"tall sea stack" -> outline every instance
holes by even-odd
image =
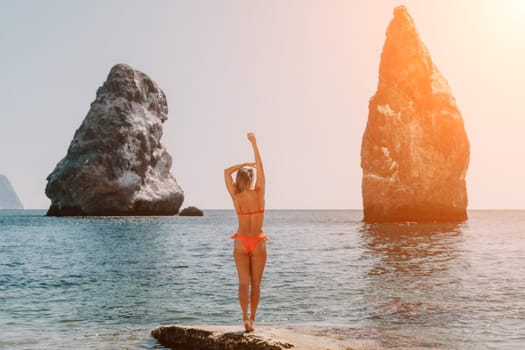
[[[364,221],[372,222],[421,221],[463,221],[467,219],[467,197],[465,177],[469,161],[469,145],[462,117],[448,84],[432,61],[427,49],[420,39],[412,19],[405,8],[401,6],[394,9],[394,17],[388,27],[381,57],[377,93],[369,100],[369,115],[362,142],[361,156]]]
[[[48,212],[50,216],[102,215],[172,215],[177,213],[183,201],[183,192],[170,172],[172,158],[160,141],[163,132],[162,125],[167,119],[168,108],[165,94],[147,75],[123,64],[118,64],[112,68],[105,83],[97,91],[96,98],[83,122],[76,132],[66,155],[47,178],[46,194],[52,202]]]

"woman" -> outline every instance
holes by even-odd
[[[229,167],[224,171],[226,186],[231,196],[238,218],[238,232],[231,236],[234,240],[234,257],[239,279],[238,295],[242,313],[243,324],[247,332],[254,331],[254,321],[260,297],[260,285],[267,257],[266,248],[267,237],[263,231],[265,196],[265,177],[262,162],[256,142],[254,133],[248,133],[247,135],[254,151],[255,163],[243,163]],[[255,186],[253,188],[253,166],[257,171]],[[231,179],[233,172],[237,172],[235,182]],[[248,318],[248,305],[250,305],[250,314]]]

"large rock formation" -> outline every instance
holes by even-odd
[[[377,93],[370,99],[368,120],[362,141],[361,166],[363,170],[362,189],[364,212],[364,220],[370,222],[401,221],[462,221],[466,219],[467,196],[465,178],[469,160],[469,146],[462,117],[447,82],[432,61],[427,49],[420,40],[414,24],[405,7],[401,6],[394,9],[394,17],[388,27],[380,64]]]
[[[172,215],[177,213],[183,201],[183,192],[170,172],[172,158],[160,141],[162,134],[162,123],[167,120],[168,107],[165,94],[147,75],[123,64],[118,64],[112,68],[106,81],[97,91],[96,98],[83,122],[76,132],[66,155],[47,178],[46,194],[52,201],[48,214],[52,216],[73,215]]]
[[[13,187],[8,179],[5,175],[0,175],[0,209],[24,209],[24,208]]]

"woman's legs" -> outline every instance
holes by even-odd
[[[266,261],[267,260],[266,243],[265,241],[260,241],[257,245],[253,252],[251,256],[251,270],[250,279],[251,288],[250,295],[250,321],[252,329],[253,330],[254,321],[260,298],[260,287]]]
[[[251,326],[248,317],[248,311],[250,276],[250,256],[243,247],[238,246],[239,243],[237,239],[235,243],[234,254],[234,258],[236,265],[238,274],[239,282],[238,292],[239,302],[241,307],[242,313],[242,317],[243,321],[246,331],[252,331]]]

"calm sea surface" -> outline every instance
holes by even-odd
[[[418,347],[442,349],[525,349],[525,211],[471,211],[467,222],[460,224],[363,224],[361,211],[269,211],[266,215],[265,231],[272,239],[268,246],[269,257],[263,281],[262,299],[258,316],[260,324],[305,325],[335,329],[346,337],[372,341],[386,349]],[[141,349],[161,348],[149,334],[150,329],[160,324],[240,324],[240,313],[236,297],[237,278],[232,258],[232,243],[229,237],[236,227],[235,213],[231,211],[206,211],[202,218],[173,217],[48,218],[43,211],[0,211],[0,349]]]

